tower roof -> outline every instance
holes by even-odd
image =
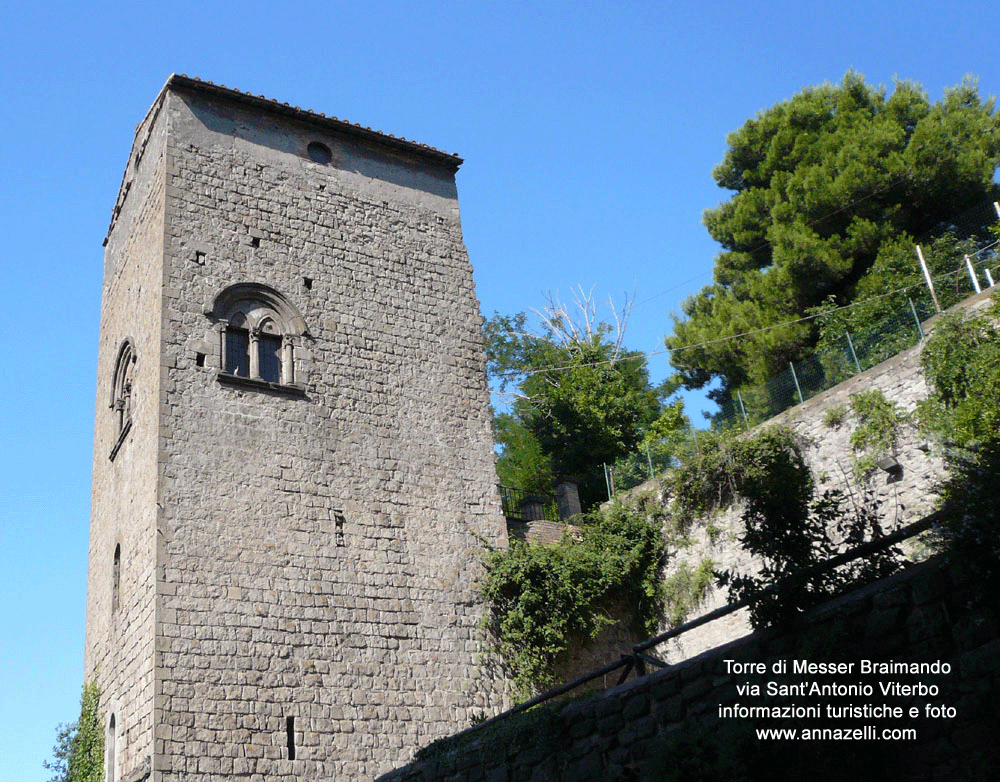
[[[161,94],[172,88],[180,88],[194,90],[240,102],[268,112],[281,114],[328,128],[347,135],[414,153],[456,169],[465,161],[456,154],[451,154],[422,143],[410,140],[321,113],[257,95],[182,74],[173,74],[168,77]]]

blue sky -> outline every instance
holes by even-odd
[[[968,73],[978,75],[983,95],[1000,91],[996,39],[1000,10],[986,2],[609,2],[260,2],[63,2],[4,0],[0,5],[0,242],[4,287],[0,493],[0,768],[5,779],[27,782],[49,778],[41,765],[53,744],[56,724],[76,718],[81,680],[97,334],[104,237],[135,127],[171,72],[185,73],[322,112],[457,153],[466,159],[458,178],[464,230],[484,314],[538,307],[549,290],[566,297],[577,284],[603,298],[637,296],[625,344],[636,350],[658,351],[681,299],[710,281],[715,246],[700,223],[701,212],[726,197],[710,177],[724,153],[726,135],[755,113],[811,84],[839,80],[850,67],[891,88],[894,76],[920,81],[934,100]],[[669,374],[665,355],[650,358],[654,381]]]

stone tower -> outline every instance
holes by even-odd
[[[103,688],[109,781],[247,778],[251,780],[369,779],[407,760],[416,748],[468,724],[472,714],[500,706],[502,684],[481,673],[475,584],[481,543],[505,546],[506,533],[493,479],[493,457],[478,308],[460,227],[455,178],[460,159],[429,147],[304,110],[186,77],[171,76],[137,131],[107,237],[99,347],[86,641],[86,674]]]

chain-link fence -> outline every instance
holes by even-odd
[[[923,321],[1000,281],[1000,256],[997,252],[996,224],[1000,207],[986,203],[952,219],[942,231],[918,238],[913,256],[914,273],[904,286],[877,298],[830,312],[826,338],[820,341],[826,345],[801,361],[793,363],[765,383],[735,388],[710,418],[712,428],[750,428],[918,344],[924,336]],[[673,446],[665,441],[643,444],[640,450],[607,467],[609,495],[634,487],[672,466]],[[922,259],[933,282],[933,294],[917,264]],[[822,323],[824,314],[817,314]]]
[[[846,329],[835,347],[815,353],[801,361],[789,364],[788,368],[763,384],[736,389],[729,399],[723,402],[718,413],[712,417],[712,427],[725,428],[734,426],[749,427],[766,420],[868,369],[917,344],[923,336],[922,322],[935,313],[934,304],[922,298],[915,300],[908,297],[905,306],[888,314],[876,324],[854,331]]]

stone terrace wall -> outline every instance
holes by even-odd
[[[379,782],[481,782],[700,779],[995,779],[1000,768],[1000,753],[991,734],[1000,711],[994,695],[1000,673],[1000,640],[997,633],[997,596],[978,604],[959,576],[934,559],[813,610],[792,632],[766,631],[735,641],[668,669],[585,698],[517,715],[478,732],[443,742],[424,752],[420,761],[381,777]],[[885,705],[903,709],[903,718],[821,719],[757,719],[723,716],[720,706],[788,706],[806,707]],[[859,740],[758,739],[756,728],[818,728],[861,731]],[[872,687],[872,694],[825,698],[786,690],[767,696],[768,682],[778,686],[809,683]],[[864,675],[862,661],[948,663],[950,673]],[[793,673],[794,661],[853,664],[851,671],[838,674]],[[882,695],[881,686],[893,684],[939,689],[918,694]],[[764,675],[737,673],[733,661],[766,665]],[[744,683],[760,686],[760,696],[737,690]],[[928,709],[954,709],[953,716],[928,716]],[[784,660],[789,672],[774,673],[774,664]],[[884,735],[885,729],[916,733]]]
[[[852,452],[850,437],[857,424],[850,412],[851,397],[863,391],[881,390],[885,397],[909,413],[915,410],[918,401],[927,397],[928,391],[920,367],[922,343],[788,410],[754,429],[786,425],[802,439],[805,457],[817,481],[818,490],[839,489],[849,493],[858,491],[852,480]],[[935,484],[942,478],[943,465],[939,456],[915,426],[904,426],[900,432],[894,456],[903,468],[900,476],[890,480],[885,473],[878,473],[869,483],[880,499],[885,525],[890,528],[911,523],[923,517],[933,508]],[[708,557],[717,570],[731,569],[746,572],[754,567],[749,557],[739,547],[742,507],[735,506],[696,527],[691,534],[692,544],[674,552],[666,571],[668,578],[682,563],[695,568]],[[668,661],[677,662],[750,632],[745,610],[685,635],[662,650]],[[979,310],[991,304],[994,288],[954,306],[951,311]],[[725,592],[714,587],[697,613],[705,613],[727,603]],[[829,426],[824,422],[828,412],[839,406],[849,413],[839,426]],[[661,493],[659,480],[652,480],[632,491]],[[604,651],[604,661],[612,660],[627,649],[614,649]],[[926,334],[933,329],[936,318],[923,325]]]

